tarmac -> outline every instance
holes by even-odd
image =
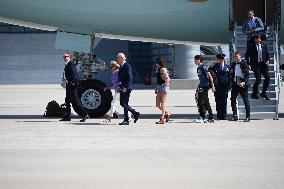
[[[154,125],[159,118],[160,113],[155,107],[155,95],[153,90],[141,88],[132,92],[130,102],[142,115],[136,124],[132,123],[128,126],[119,126],[120,119],[115,119],[109,124],[102,124],[102,119],[90,119],[81,124],[75,115],[71,122],[59,122],[57,118],[46,118],[42,117],[48,101],[55,100],[63,104],[66,91],[58,85],[0,85],[0,188],[7,189],[42,189],[113,188],[127,188],[131,189],[158,188],[169,189],[174,188],[215,189],[284,189],[284,94],[282,89],[279,108],[280,120],[271,119],[253,120],[249,123],[224,121],[198,124],[193,122],[197,115],[197,110],[194,98],[194,90],[171,90],[168,99],[168,109],[173,115],[169,123],[162,125]],[[215,105],[212,93],[210,93],[210,101],[215,114]],[[232,109],[228,100],[229,115]],[[118,111],[122,113],[122,108],[118,107]]]

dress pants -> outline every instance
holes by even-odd
[[[258,93],[258,89],[259,85],[261,82],[261,75],[263,75],[265,79],[263,84],[263,88],[262,93],[265,94],[266,94],[267,89],[269,85],[270,79],[269,70],[267,65],[263,62],[261,63],[256,63],[253,67],[252,69],[254,73],[256,80],[254,83],[253,88],[253,95],[257,95]]]
[[[218,84],[216,88],[216,90],[214,94],[215,96],[216,108],[217,114],[217,118],[220,119],[226,119],[227,113],[227,106],[228,90],[228,86],[226,85]]]
[[[250,46],[254,45],[255,41],[254,43],[254,36],[250,36],[250,34],[247,39],[247,48],[250,48]]]
[[[70,118],[71,112],[71,103],[78,105],[76,106],[81,110],[78,110],[82,113],[82,117],[88,116],[87,115],[87,113],[80,100],[77,93],[78,89],[78,86],[69,84],[67,84],[66,87],[66,95],[65,102],[67,111],[65,117]]]
[[[209,87],[198,87],[196,92],[197,98],[197,102],[198,110],[201,118],[202,117],[204,119],[206,115],[207,110],[208,111],[209,117],[207,118],[212,119],[213,119],[213,115],[209,100],[208,95],[208,93]]]
[[[233,117],[237,117],[237,113],[236,100],[239,92],[243,100],[245,106],[246,112],[246,118],[250,118],[250,107],[248,97],[248,86],[245,86],[245,88],[240,87],[239,85],[234,82],[232,86],[231,97],[231,104],[233,113]]]
[[[120,104],[124,109],[124,121],[128,121],[126,122],[130,121],[128,120],[129,118],[128,111],[129,111],[134,115],[138,114],[137,113],[135,110],[130,107],[128,103],[129,103],[129,100],[131,91],[126,90],[128,91],[124,92],[120,92]]]

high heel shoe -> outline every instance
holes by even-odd
[[[168,122],[170,120],[171,114],[170,112],[165,112],[165,120],[166,118],[165,122]]]
[[[165,123],[164,118],[162,118],[157,122],[155,123],[157,124],[164,124]]]

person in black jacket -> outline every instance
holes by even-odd
[[[241,53],[236,51],[235,56],[235,60],[231,65],[230,71],[231,83],[230,88],[232,89],[231,92],[231,103],[233,114],[233,116],[232,121],[236,121],[238,120],[236,102],[237,97],[240,92],[240,94],[244,102],[246,111],[246,117],[245,122],[249,122],[250,120],[250,107],[248,98],[249,78],[249,67],[245,60],[241,60]]]
[[[263,84],[263,88],[262,93],[259,95],[267,100],[271,99],[267,96],[266,92],[268,88],[270,80],[269,69],[268,70],[269,62],[269,53],[266,45],[261,43],[261,38],[258,34],[255,38],[255,44],[250,46],[247,50],[246,53],[245,57],[251,68],[254,73],[256,79],[254,83],[253,88],[252,98],[257,99],[259,98],[258,93],[258,89],[259,85],[261,82],[261,75],[263,75],[265,79]]]
[[[215,87],[216,91],[214,93],[216,105],[217,117],[218,120],[226,120],[227,112],[227,102],[229,87],[230,78],[229,73],[229,65],[226,64],[224,59],[225,55],[226,54],[219,54],[215,57],[219,60],[210,66],[209,71],[213,73],[216,77],[217,83],[216,81]]]
[[[89,117],[80,100],[77,94],[78,87],[80,83],[80,80],[75,66],[71,60],[70,54],[68,53],[64,53],[64,56],[63,56],[65,64],[64,72],[63,76],[62,81],[66,86],[66,93],[65,102],[67,110],[67,111],[64,115],[63,119],[59,120],[62,121],[71,121],[70,114],[71,116],[71,103],[74,104],[76,104],[78,107],[80,112],[82,112],[83,116],[80,122],[85,122]]]
[[[133,76],[132,69],[131,65],[126,62],[126,58],[124,54],[123,53],[119,53],[117,56],[117,61],[120,66],[118,74],[118,78],[120,91],[120,104],[124,109],[124,118],[123,122],[119,123],[119,125],[129,125],[129,120],[128,111],[129,111],[133,114],[134,118],[134,123],[136,123],[140,115],[140,113],[131,108],[128,103],[129,103],[129,100],[130,94],[133,88],[132,84]]]

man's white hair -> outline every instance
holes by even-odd
[[[125,54],[121,53],[120,52],[117,56],[121,57],[123,60],[126,60],[126,58]]]

